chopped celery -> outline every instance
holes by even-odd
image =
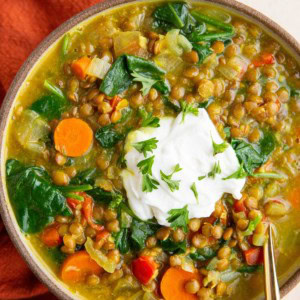
[[[61,53],[63,59],[66,55],[67,55],[69,46],[70,44],[70,34],[68,33],[66,34],[65,34],[62,40],[62,44]]]
[[[93,260],[95,260],[98,265],[102,267],[105,271],[109,273],[113,273],[115,271],[116,267],[116,263],[115,263],[111,260],[109,260],[105,254],[100,250],[97,250],[94,248],[92,239],[88,237],[86,242],[85,244],[85,248],[86,250]]]
[[[65,99],[64,93],[56,86],[51,83],[47,80],[45,80],[44,83],[44,87],[51,92],[61,98]]]
[[[254,219],[249,222],[248,228],[244,231],[242,233],[243,236],[247,236],[252,235],[257,226],[261,221],[262,219],[262,215],[260,214],[258,215],[254,218]]]

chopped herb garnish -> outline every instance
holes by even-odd
[[[144,154],[144,157],[147,157],[147,152],[153,152],[153,150],[157,148],[157,144],[158,140],[156,138],[152,138],[150,139],[133,144],[133,147],[139,152]]]
[[[152,113],[148,113],[144,108],[140,108],[139,111],[139,113],[142,118],[141,128],[142,127],[153,127],[155,128],[160,127],[159,120],[159,118],[152,115]]]
[[[216,163],[214,163],[212,170],[208,173],[208,177],[212,177],[214,179],[216,175],[216,174],[220,174],[221,173],[221,169],[219,161]]]
[[[194,194],[194,195],[196,199],[198,204],[199,199],[198,201],[198,193],[195,182],[191,185],[191,187],[190,188]]]
[[[178,163],[174,168],[173,172],[171,174],[167,175],[161,171],[160,170],[161,178],[162,180],[166,182],[169,187],[169,189],[173,192],[179,189],[180,180],[173,180],[171,179],[174,173],[176,173],[182,170],[179,165]]]
[[[206,176],[206,175],[202,176],[199,176],[198,179],[199,181],[203,180]]]
[[[243,164],[241,164],[236,172],[235,172],[227,177],[223,178],[223,180],[234,179],[241,179],[247,177],[247,174],[244,169]]]
[[[133,72],[130,74],[134,77],[133,81],[139,82],[142,84],[142,88],[141,91],[144,97],[145,96],[149,93],[149,92],[153,85],[154,85],[161,79],[156,79],[150,78],[142,74],[142,73]]]
[[[196,115],[194,116],[198,116],[198,108],[195,107],[190,104],[186,103],[188,102],[182,101],[181,100],[180,104],[182,111],[182,122],[184,122],[186,114],[190,113]]]
[[[142,185],[142,191],[145,192],[152,192],[153,190],[158,188],[159,182],[155,180],[152,176],[148,174],[144,174],[143,176]]]
[[[159,184],[159,182],[152,177],[152,168],[154,161],[154,156],[153,156],[141,161],[137,164],[137,165],[143,175],[142,186],[142,191],[145,192],[151,192],[154,190],[152,189],[157,189],[157,187]]]
[[[167,219],[167,220],[170,224],[171,227],[176,230],[178,228],[182,228],[186,233],[188,230],[188,226],[187,228],[188,221],[188,217],[189,213],[187,205],[186,204],[183,208],[179,209],[173,209],[168,212],[169,216],[170,215]]]
[[[215,155],[219,153],[223,153],[228,147],[228,143],[226,142],[222,142],[224,143],[216,144],[212,139],[213,151],[213,155]]]

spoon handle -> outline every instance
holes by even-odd
[[[265,299],[268,300],[280,300],[280,295],[276,272],[276,268],[274,254],[274,250],[272,233],[272,229],[271,225],[269,225],[268,230],[268,235],[269,237],[267,241],[264,245],[264,264],[265,286]]]

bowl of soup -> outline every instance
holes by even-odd
[[[47,37],[28,59],[17,75],[4,101],[1,112],[1,214],[13,242],[36,275],[61,299],[141,299],[145,300],[218,299],[263,299],[263,246],[267,239],[267,228],[273,227],[277,273],[283,296],[295,285],[299,280],[300,251],[300,91],[299,44],[276,24],[259,13],[241,4],[226,0],[177,2],[163,1],[119,1],[102,2],[72,18]]]

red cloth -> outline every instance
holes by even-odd
[[[25,60],[35,47],[52,31],[62,23],[75,14],[88,7],[102,0],[1,0],[0,3],[0,99],[0,105],[16,73]],[[4,300],[13,299],[21,299],[30,298],[38,300],[53,300],[57,298],[49,293],[46,287],[37,280],[20,256],[12,244],[0,218],[0,299]]]

